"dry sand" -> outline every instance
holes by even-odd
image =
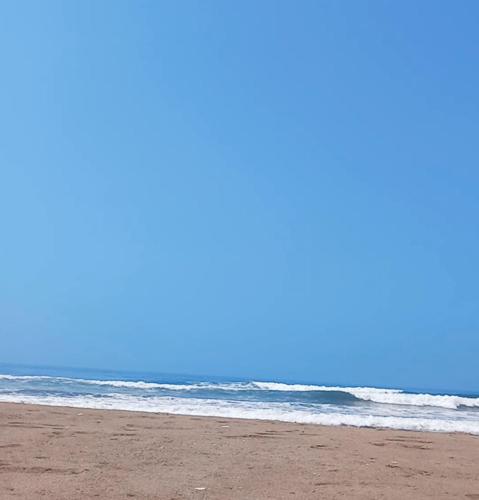
[[[83,409],[13,404],[0,404],[0,499],[7,499],[148,499],[253,499],[421,499],[479,499],[479,437],[464,435],[330,427],[276,422]]]

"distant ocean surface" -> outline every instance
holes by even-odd
[[[96,372],[92,370],[31,368],[0,365],[0,402],[12,402],[90,408],[127,410],[191,415],[273,420],[328,425],[341,425],[426,431],[461,432],[479,435],[479,395],[418,393],[386,388],[329,386],[248,380],[231,380],[214,377],[200,377],[112,372]]]

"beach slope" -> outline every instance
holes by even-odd
[[[0,499],[6,499],[148,499],[174,500],[187,499],[340,499],[453,499],[479,500],[479,438],[471,435],[345,428],[275,422],[101,410],[0,403]]]

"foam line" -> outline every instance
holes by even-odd
[[[479,435],[479,421],[461,420],[450,420],[438,418],[416,418],[410,417],[348,414],[340,412],[322,413],[313,413],[295,408],[287,403],[260,403],[162,397],[148,398],[120,395],[113,397],[73,396],[66,397],[50,396],[30,396],[12,393],[8,394],[0,394],[0,401],[5,402],[25,403],[86,408],[126,410],[204,416],[226,417],[246,419],[272,420],[323,425],[385,428],[420,431],[445,432],[461,432]]]

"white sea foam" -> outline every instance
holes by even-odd
[[[403,391],[399,389],[388,389],[368,387],[351,387],[335,386],[313,385],[291,384],[272,382],[262,382],[254,381],[250,383],[255,387],[262,390],[275,391],[300,392],[316,391],[333,392],[350,392],[354,390],[359,394],[364,392],[385,393],[399,393]]]
[[[253,382],[254,385],[263,390],[276,391],[302,391],[343,392],[348,393],[362,400],[385,404],[405,405],[416,406],[433,406],[451,409],[456,409],[462,406],[474,408],[475,407],[479,408],[479,398],[465,397],[450,395],[440,395],[426,394],[406,393],[398,389],[387,389],[367,387],[352,387],[330,386],[304,385],[267,382]]]
[[[461,432],[479,435],[479,421],[470,419],[423,418],[361,414],[350,414],[339,411],[331,411],[326,413],[312,412],[305,409],[300,409],[288,403],[265,403],[185,398],[160,397],[146,398],[118,394],[110,397],[76,396],[59,397],[55,396],[31,396],[11,393],[9,394],[0,394],[0,401],[5,402],[25,403],[88,408],[126,410],[204,416],[228,417],[235,418],[268,420],[338,426],[342,425],[358,427],[372,427],[424,431],[447,432]]]
[[[460,407],[479,408],[479,398],[467,397],[452,395],[442,395],[407,393],[399,389],[390,389],[367,387],[351,387],[295,384],[256,381],[250,382],[240,382],[220,383],[202,382],[190,384],[174,384],[140,381],[80,379],[64,377],[40,376],[24,376],[4,375],[0,374],[0,380],[19,381],[53,381],[112,387],[146,390],[191,391],[211,390],[218,391],[267,391],[290,392],[341,392],[349,394],[361,400],[390,405],[418,406],[422,407],[426,406],[452,409],[456,409]]]
[[[24,381],[46,380],[53,379],[57,379],[57,377],[47,376],[25,376],[4,374],[0,374],[0,380],[4,380],[17,381],[15,380]]]
[[[387,404],[421,406],[429,406],[453,409],[457,409],[460,407],[479,408],[479,398],[473,398],[448,395],[414,394],[401,392],[399,393],[368,393],[367,391],[356,394],[352,389],[351,394],[355,395],[357,398],[378,403]]]
[[[207,387],[202,384],[168,384],[140,381],[110,380],[101,380],[63,377],[45,376],[17,376],[2,374],[0,374],[0,380],[19,381],[46,381],[70,383],[76,383],[101,386],[108,386],[120,388],[145,389],[156,389],[179,390],[192,390]]]
[[[131,381],[109,380],[101,380],[79,379],[72,379],[76,382],[84,384],[106,386],[121,388],[146,389],[155,389],[178,390],[193,390],[197,388],[202,388],[201,384],[182,385],[178,384],[167,384],[139,381]]]

